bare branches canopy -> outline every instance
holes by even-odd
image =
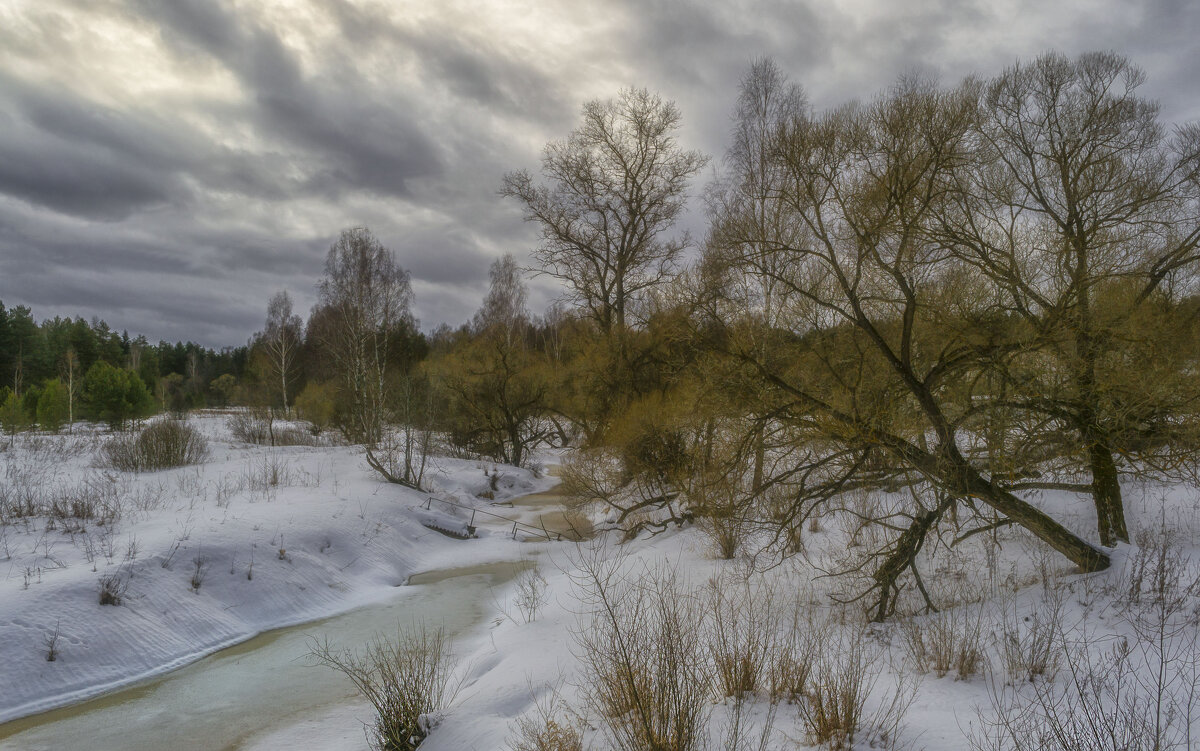
[[[688,238],[667,234],[684,209],[689,180],[708,162],[701,153],[682,149],[674,138],[681,116],[677,106],[644,89],[626,89],[614,100],[588,102],[582,109],[583,123],[564,140],[548,144],[542,156],[542,185],[527,170],[506,174],[501,193],[522,202],[526,218],[541,227],[541,244],[532,252],[543,272],[562,280],[605,333],[627,327],[630,303],[640,293],[661,283],[671,272]]]

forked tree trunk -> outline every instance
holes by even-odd
[[[1097,515],[1098,531],[1101,544],[1107,547],[1113,547],[1119,542],[1129,542],[1129,535],[1127,529],[1117,470],[1110,447],[1100,442],[1089,445],[1089,455],[1092,478],[1092,493]]]

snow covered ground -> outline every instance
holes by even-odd
[[[926,583],[938,599],[963,603],[937,615],[881,625],[864,623],[860,605],[831,605],[850,586],[843,578],[820,576],[856,549],[855,532],[834,520],[806,532],[805,554],[753,573],[752,561],[715,559],[712,543],[698,528],[678,530],[620,545],[611,537],[583,543],[514,541],[502,523],[476,520],[480,538],[459,542],[420,525],[425,495],[380,482],[351,446],[267,448],[230,443],[220,416],[192,418],[211,437],[212,457],[197,467],[131,476],[94,467],[94,438],[44,438],[0,454],[9,484],[34,482],[66,492],[87,482],[109,488],[122,500],[123,515],[114,524],[70,530],[35,518],[0,527],[0,554],[6,573],[0,583],[0,642],[4,649],[0,720],[37,712],[170,669],[265,630],[392,601],[412,573],[505,561],[533,560],[545,582],[545,601],[533,618],[521,612],[515,582],[465,577],[428,585],[431,591],[460,592],[477,605],[454,642],[463,686],[422,750],[505,749],[519,719],[556,695],[576,711],[589,749],[607,748],[600,721],[586,714],[577,634],[591,627],[578,581],[581,559],[616,559],[631,578],[665,564],[677,572],[682,590],[706,598],[714,581],[751,581],[788,613],[797,602],[829,647],[856,639],[875,677],[866,705],[870,716],[898,701],[907,707],[898,736],[890,730],[886,748],[964,749],[995,697],[1032,685],[1066,686],[1068,667],[1059,661],[1057,682],[1020,675],[1019,652],[1036,653],[1039,628],[1050,622],[1067,642],[1092,644],[1101,652],[1136,638],[1127,613],[1136,570],[1150,559],[1135,545],[1117,549],[1112,570],[1089,577],[1074,575],[1027,537],[1009,529],[997,535],[997,545],[926,551]],[[315,681],[327,681],[338,701],[278,722],[266,718],[231,747],[254,749],[305,748],[358,751],[369,747],[362,731],[372,712],[325,668],[310,668]],[[1194,576],[1200,516],[1196,490],[1182,486],[1128,485],[1127,504],[1136,529],[1175,529],[1174,566]],[[500,472],[496,501],[550,488],[557,479],[472,461],[437,459],[431,476],[440,496],[532,521],[536,509],[496,509],[482,495],[492,487],[487,472]],[[941,677],[915,663],[911,634],[940,624],[959,634],[975,623],[983,653],[977,670],[961,680],[954,670]],[[742,707],[744,749],[806,748],[806,729],[795,702],[772,704],[761,691]],[[732,748],[730,725],[740,706],[728,698],[710,707],[708,748]],[[1086,498],[1049,493],[1038,501],[1083,532],[1091,522]],[[114,572],[128,579],[123,604],[100,606],[98,578]],[[59,659],[47,663],[45,638],[58,626]],[[0,748],[40,748],[16,735]],[[1183,610],[1200,605],[1192,590]],[[1169,666],[1181,676],[1186,660]],[[872,741],[863,733],[856,749]]]
[[[324,617],[387,598],[415,572],[462,564],[463,545],[419,524],[415,511],[427,495],[377,481],[353,447],[264,447],[231,443],[220,415],[191,420],[209,436],[211,455],[202,465],[134,475],[97,466],[95,451],[101,438],[93,435],[18,437],[15,447],[0,454],[9,493],[37,490],[70,499],[86,492],[121,508],[113,521],[25,517],[0,527],[0,643],[6,645],[0,701],[0,722],[73,702],[180,666],[269,629]],[[430,473],[434,493],[469,503],[489,487],[486,463],[437,458]],[[506,467],[497,494],[499,498],[541,490],[556,481]],[[514,555],[502,536],[484,531],[469,547],[472,562],[503,559]],[[99,604],[100,579],[114,575],[125,590],[119,606]],[[58,629],[58,660],[46,661],[46,639]]]

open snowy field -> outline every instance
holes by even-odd
[[[5,644],[0,720],[6,720],[79,700],[176,667],[269,629],[323,617],[386,598],[414,572],[463,564],[464,545],[420,525],[415,510],[428,496],[377,480],[353,447],[265,447],[231,443],[221,415],[191,419],[209,438],[210,458],[201,465],[134,475],[96,466],[100,435],[22,436],[0,456],[6,493],[47,493],[67,503],[96,503],[95,519],[23,517],[0,526],[0,643]],[[432,492],[467,503],[489,488],[488,464],[437,458],[430,473]],[[514,468],[504,468],[497,497],[532,492],[554,482]],[[503,540],[484,531],[469,547],[472,562],[514,556]],[[99,604],[102,579],[119,592],[120,605]],[[47,641],[57,629],[57,660],[47,661]]]
[[[365,749],[373,710],[334,670],[302,664],[313,639],[327,639],[337,648],[360,648],[373,629],[387,634],[430,599],[453,623],[456,694],[421,747],[433,751],[506,748],[519,742],[520,723],[546,715],[578,732],[586,749],[615,747],[594,707],[594,674],[584,644],[604,630],[605,619],[637,617],[654,626],[676,604],[678,659],[714,664],[734,653],[755,661],[760,675],[741,697],[723,690],[720,675],[700,706],[704,749],[812,748],[810,693],[789,691],[796,681],[860,672],[861,726],[853,748],[919,748],[955,751],[985,742],[981,723],[994,721],[997,707],[1026,695],[1058,696],[1064,714],[1086,693],[1109,717],[1167,718],[1186,749],[1200,677],[1196,646],[1198,505],[1196,490],[1182,486],[1126,485],[1130,515],[1142,543],[1117,549],[1111,571],[1076,576],[1023,534],[1005,528],[976,545],[923,550],[925,583],[942,612],[868,624],[860,601],[842,605],[870,576],[825,576],[851,562],[864,533],[847,518],[828,518],[805,529],[803,548],[788,560],[718,559],[711,535],[696,526],[622,543],[614,532],[586,542],[519,542],[501,521],[477,519],[478,539],[457,541],[421,526],[427,495],[379,481],[353,446],[267,448],[231,442],[219,414],[191,419],[209,437],[211,456],[201,466],[133,475],[96,466],[97,435],[23,437],[1,454],[6,492],[34,489],[65,499],[97,498],[111,509],[106,518],[21,517],[0,527],[0,643],[5,644],[0,720],[30,715],[171,670],[266,630],[346,614],[375,612],[372,621],[324,620],[170,674],[130,702],[163,706],[165,727],[189,722],[181,708],[205,706],[187,692],[228,692],[252,712],[270,712],[251,688],[244,698],[233,689],[234,663],[278,665],[279,680],[335,697],[313,712],[246,717],[234,743],[173,742],[178,747]],[[474,461],[437,458],[429,478],[436,496],[530,522],[543,507],[521,505],[520,497],[552,488],[557,479]],[[123,709],[119,706],[49,725],[0,741],[0,748],[55,748]],[[1086,499],[1048,492],[1040,501],[1083,531],[1091,522]],[[416,572],[464,569],[459,575],[399,589]],[[119,605],[100,605],[101,579],[118,580]],[[597,606],[598,591],[613,599],[614,613]],[[526,561],[534,565],[523,574],[501,563]],[[1147,641],[1144,627],[1156,623],[1161,639]],[[57,630],[56,660],[47,661],[49,641]],[[290,686],[279,686],[277,704],[288,704]]]

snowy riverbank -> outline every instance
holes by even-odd
[[[262,447],[230,442],[219,415],[192,419],[209,437],[211,456],[203,465],[133,475],[97,467],[94,456],[99,438],[91,435],[24,437],[1,455],[8,493],[41,491],[67,498],[89,495],[120,508],[112,521],[25,517],[0,529],[0,643],[5,644],[4,692],[0,692],[0,722],[66,704],[175,668],[270,629],[324,617],[386,598],[415,571],[515,557],[511,541],[483,530],[467,547],[421,525],[413,511],[427,495],[378,481],[353,447]],[[429,474],[436,493],[467,503],[488,503],[476,496],[489,488],[488,464],[437,458]],[[543,489],[557,481],[505,467],[496,494],[500,499]],[[99,604],[100,579],[113,576],[122,592],[120,606]],[[56,661],[47,661],[47,642],[57,629]]]

